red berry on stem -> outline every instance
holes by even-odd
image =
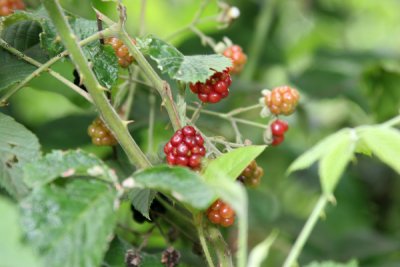
[[[164,152],[166,155],[167,164],[174,165],[186,166],[193,169],[197,169],[200,168],[202,159],[205,155],[204,139],[201,136],[192,126],[186,126],[181,129],[175,132],[175,133],[170,140],[164,147]]]
[[[232,225],[234,222],[235,213],[233,209],[230,206],[219,199],[218,199],[210,206],[206,212],[206,214],[211,223],[216,224],[218,224],[224,227],[228,227]]]
[[[237,45],[233,45],[229,47],[224,51],[223,55],[231,59],[232,61],[233,66],[231,68],[231,72],[235,74],[240,73],[242,70],[247,60],[247,58],[246,54],[244,54],[241,47]]]
[[[198,82],[194,83],[190,83],[190,88],[193,93],[197,94],[200,100],[205,103],[216,103],[220,101],[229,95],[229,87],[231,84],[231,80],[228,69],[221,72],[217,72],[212,75],[205,83]]]
[[[284,135],[284,134],[288,129],[288,125],[285,121],[279,120],[275,120],[271,125],[271,127],[272,135],[276,136],[280,136]]]

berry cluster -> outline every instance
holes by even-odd
[[[117,141],[114,136],[104,123],[100,118],[96,118],[88,128],[88,134],[92,139],[92,143],[98,146],[112,146],[117,144]]]
[[[299,100],[299,94],[297,90],[289,87],[290,86],[281,86],[274,89],[265,96],[264,101],[267,106],[271,112],[276,115],[282,114],[285,115],[289,115],[294,112],[295,109]]]
[[[235,213],[233,209],[227,204],[222,201],[222,200],[218,199],[210,206],[206,212],[206,214],[209,220],[214,224],[218,224],[224,227],[228,227],[232,225],[234,222],[235,217]]]
[[[252,187],[258,186],[260,184],[261,178],[264,174],[264,171],[262,167],[258,166],[255,160],[253,160],[243,171],[239,177],[236,179],[244,184],[244,185]]]
[[[287,131],[289,127],[287,123],[284,121],[280,120],[277,120],[273,121],[270,127],[271,127],[272,136],[273,136],[272,144],[273,146],[277,146],[278,145],[284,141],[284,135],[286,131]]]
[[[224,56],[230,58],[232,61],[233,65],[231,68],[231,72],[235,74],[237,74],[241,72],[247,60],[247,58],[246,54],[244,54],[241,47],[237,45],[233,45],[226,48],[226,49],[223,53]]]
[[[11,14],[16,10],[21,10],[25,9],[25,5],[23,1],[21,0],[0,0],[0,16],[7,16]]]
[[[205,156],[206,152],[204,145],[204,140],[200,134],[191,126],[186,126],[181,129],[175,132],[175,133],[170,140],[164,147],[164,150],[168,164],[173,165],[177,165],[190,167],[192,169],[196,169],[200,168],[202,158]]]
[[[134,58],[130,54],[127,47],[125,46],[121,40],[115,37],[112,37],[105,39],[105,44],[108,44],[112,46],[118,58],[118,62],[121,67],[126,68],[134,61]]]
[[[229,69],[219,72],[214,73],[205,83],[197,82],[194,84],[190,82],[190,88],[193,93],[197,94],[199,99],[204,103],[216,103],[229,95],[229,87],[232,81],[229,73]]]

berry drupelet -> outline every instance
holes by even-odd
[[[294,112],[299,100],[300,96],[297,90],[292,88],[288,86],[282,86],[275,88],[265,96],[264,100],[265,104],[273,114],[278,115],[282,114],[285,115],[289,115]]]
[[[220,101],[229,95],[229,87],[232,81],[228,69],[221,72],[214,73],[205,83],[198,82],[194,83],[190,83],[190,88],[193,93],[197,94],[199,99],[204,103],[216,103]]]
[[[164,147],[164,151],[168,164],[173,165],[187,166],[192,169],[196,169],[200,168],[202,158],[205,156],[206,152],[204,145],[204,140],[202,136],[191,126],[186,126],[181,129],[175,132],[175,133],[168,143]]]
[[[118,62],[121,67],[126,68],[131,64],[134,60],[133,56],[131,56],[128,50],[127,46],[125,46],[121,40],[115,37],[112,37],[105,39],[105,44],[111,45],[113,48],[118,58]],[[135,43],[134,39],[133,42]]]
[[[276,146],[278,145],[284,141],[284,135],[286,131],[287,131],[289,127],[287,123],[284,121],[280,120],[276,120],[274,121],[273,121],[270,127],[271,127],[272,137],[273,135],[272,143],[270,143],[274,146]]]
[[[240,73],[242,70],[244,66],[247,61],[247,56],[243,52],[241,47],[237,45],[234,45],[227,47],[223,53],[224,56],[230,58],[232,61],[233,66],[231,68],[231,73],[236,74]]]
[[[88,134],[92,139],[92,143],[98,146],[112,146],[117,144],[117,141],[114,136],[104,123],[100,118],[96,118],[88,128]]]
[[[218,199],[210,206],[206,212],[206,214],[208,218],[213,224],[217,224],[223,226],[223,227],[227,227],[231,226],[234,222],[235,213],[233,209],[227,204],[222,201],[222,200]]]
[[[0,0],[0,16],[7,16],[11,14],[16,10],[23,10],[25,9],[25,5],[23,1],[21,0]]]
[[[252,187],[258,186],[260,184],[261,178],[264,175],[264,171],[262,167],[258,166],[255,160],[253,160],[243,171],[238,178],[238,180],[244,184],[244,185]]]

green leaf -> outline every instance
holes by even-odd
[[[146,55],[149,55],[157,64],[159,69],[163,72],[168,74],[172,79],[178,80],[186,83],[199,81],[204,82],[216,72],[220,72],[231,66],[231,60],[224,56],[215,54],[211,55],[207,55],[185,56],[174,47],[171,45],[153,36],[149,36],[143,39],[136,38],[139,49]]]
[[[118,61],[114,51],[111,46],[107,46],[101,45],[99,41],[95,41],[82,47],[84,53],[88,60],[93,63],[93,70],[97,78],[102,85],[110,89],[114,85],[118,78]],[[55,56],[65,50],[63,44],[59,41],[58,41],[56,29],[48,19],[43,24],[43,32],[40,37],[42,46],[44,48],[49,52],[51,56]],[[98,31],[97,22],[80,18],[69,17],[69,23],[78,40],[82,40],[94,34]]]
[[[350,130],[345,130],[341,136],[328,148],[326,150],[320,161],[319,170],[319,174],[322,187],[325,194],[330,195],[334,190],[349,161],[352,159],[355,147],[355,139],[352,139],[351,132]]]
[[[224,154],[216,159],[209,162],[205,167],[203,175],[207,181],[219,179],[218,175],[215,174],[213,170],[218,170],[219,174],[223,173],[223,175],[229,177],[230,180],[235,180],[248,165],[259,155],[263,152],[266,146],[247,146],[245,147],[241,147]]]
[[[105,163],[92,154],[80,150],[72,151],[67,151],[65,152],[57,150],[35,161],[28,164],[24,167],[24,181],[31,187],[38,187],[50,182],[60,177],[81,176],[91,176],[111,182],[116,181],[115,174],[109,169]]]
[[[156,192],[154,190],[137,188],[133,188],[128,194],[132,204],[135,208],[137,210],[145,217],[150,220],[149,210],[152,202],[156,196]]]
[[[33,246],[42,257],[46,266],[59,267],[95,267],[99,266],[106,250],[115,224],[114,202],[116,198],[116,191],[103,182],[92,180],[82,180],[78,179],[68,182],[64,187],[53,184],[38,188],[27,198],[21,203],[21,207],[23,216],[22,221],[27,241]]]
[[[178,167],[172,167],[164,165],[154,167],[135,173],[133,177],[136,183],[143,187],[157,190],[171,195],[180,201],[187,204],[196,209],[206,209],[215,197],[213,190],[209,188],[198,174],[186,168]]]
[[[357,261],[353,260],[346,263],[339,263],[331,261],[319,262],[313,262],[305,266],[306,267],[358,267],[358,265]]]
[[[260,267],[262,263],[268,256],[270,248],[274,242],[279,232],[275,231],[274,231],[263,241],[255,246],[250,253],[249,258],[248,266],[255,267]]]
[[[396,129],[377,126],[373,127],[368,127],[359,132],[362,141],[365,142],[372,151],[378,158],[391,167],[398,173],[400,173],[400,131]]]
[[[20,198],[26,195],[28,191],[28,187],[23,183],[23,166],[27,163],[39,158],[40,154],[40,146],[37,137],[29,131],[22,125],[18,123],[12,118],[1,113],[0,114],[0,186],[5,188],[9,194],[15,198]]]
[[[24,267],[28,266],[33,267],[37,267],[41,266],[38,259],[31,249],[26,245],[21,243],[22,236],[22,232],[20,228],[20,217],[17,208],[11,203],[7,200],[0,196],[0,213],[2,217],[0,221],[0,257],[1,261],[0,266],[9,267]]]
[[[110,244],[107,252],[104,258],[104,264],[101,266],[114,267],[126,267],[125,260],[125,255],[127,251],[127,250],[132,248],[132,246],[124,241],[117,237],[116,236]]]
[[[47,58],[44,53],[40,48],[39,43],[39,35],[41,31],[41,26],[37,21],[31,20],[16,20],[14,24],[10,22],[8,27],[1,32],[1,38],[12,47],[32,58],[40,62],[44,62]],[[10,87],[12,85],[22,80],[36,69],[36,67],[14,55],[8,52],[4,49],[0,48],[0,91]]]
[[[320,141],[313,147],[304,153],[295,160],[289,167],[287,172],[290,173],[310,167],[310,166],[324,155],[325,155],[328,150],[337,143],[337,141],[342,139],[345,134],[344,130],[335,133],[327,137]]]

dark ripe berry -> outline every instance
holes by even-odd
[[[190,83],[190,88],[193,93],[197,94],[200,100],[205,103],[216,103],[220,101],[229,95],[229,87],[232,81],[228,69],[221,72],[217,72],[212,75],[205,83],[198,82],[194,83]]]
[[[242,183],[247,186],[254,187],[259,185],[262,177],[264,175],[264,171],[262,167],[258,166],[255,160],[253,160],[242,172],[238,179]]]
[[[271,92],[266,95],[264,101],[267,106],[271,112],[276,115],[282,114],[285,115],[289,115],[294,112],[299,100],[300,96],[297,90],[289,87],[290,86],[282,86],[280,87],[274,88]]]
[[[25,5],[23,1],[21,0],[0,0],[0,16],[7,16],[11,14],[16,10],[23,10],[25,9]]]
[[[241,72],[247,60],[247,58],[246,54],[244,54],[241,47],[237,45],[233,45],[229,47],[224,51],[223,55],[231,59],[232,61],[233,66],[231,68],[231,72],[235,74],[237,74]]]
[[[83,90],[87,92],[87,90],[84,84],[81,83],[81,79],[79,74],[77,70],[75,68],[73,72],[74,80],[74,84],[79,87]]]
[[[96,118],[88,128],[88,134],[91,138],[92,139],[92,143],[98,146],[112,146],[117,144],[117,141],[114,136],[104,123],[100,118]]]
[[[218,199],[210,206],[206,212],[207,217],[210,221],[210,222],[214,224],[218,224],[224,227],[228,227],[232,225],[234,222],[235,213],[233,209],[227,204],[222,201],[222,200]]]
[[[122,41],[117,38],[113,37],[111,37],[105,39],[105,44],[111,45],[113,48],[117,56],[119,65],[124,68],[127,68],[134,60],[133,56],[131,56],[129,52],[127,47],[124,45]],[[131,41],[135,44],[137,43],[133,40]]]
[[[280,120],[276,120],[271,124],[270,128],[271,126],[272,135],[275,136],[280,136],[284,135],[287,130],[288,130],[288,126],[287,122]]]
[[[191,126],[186,126],[181,129],[175,132],[175,133],[170,140],[164,147],[164,152],[166,155],[166,160],[169,165],[175,165],[186,166],[192,169],[196,169],[200,168],[202,159],[206,153],[204,145],[204,140],[198,132]]]

